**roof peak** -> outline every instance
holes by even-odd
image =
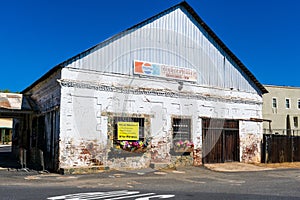
[[[27,92],[39,82],[46,78],[52,73],[60,68],[62,68],[67,65],[88,54],[92,51],[108,43],[129,32],[134,30],[139,27],[143,26],[150,21],[155,19],[160,16],[177,8],[182,7],[192,16],[195,20],[210,36],[219,46],[240,68],[249,78],[258,89],[263,93],[269,93],[264,87],[246,67],[233,53],[209,27],[200,17],[190,5],[185,1],[183,1],[145,20],[115,35],[80,53],[64,61],[53,68],[49,71],[43,76],[22,92],[23,93]]]

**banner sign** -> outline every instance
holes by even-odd
[[[195,82],[197,81],[197,71],[193,69],[179,67],[153,63],[149,62],[141,61],[134,60],[134,74],[136,74],[148,76],[152,76],[164,78],[175,79],[186,81],[190,81]]]
[[[118,129],[118,140],[139,140],[139,123],[137,122],[119,122],[117,123]]]

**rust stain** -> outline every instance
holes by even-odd
[[[0,93],[0,108],[11,109],[20,109],[21,107],[22,100],[22,96],[21,94],[5,93]]]
[[[103,162],[99,160],[94,158],[94,159],[89,160],[93,163],[93,164],[98,166],[103,165]]]
[[[193,156],[193,165],[196,166],[201,166],[202,164],[202,152],[200,148],[196,148],[198,149],[194,149]]]
[[[81,152],[81,154],[86,154],[91,155],[90,151],[87,149],[82,149]]]
[[[254,143],[250,144],[250,145],[243,148],[242,160],[248,162],[252,162],[254,158],[255,156],[256,158],[256,153],[258,152],[258,148],[256,143]]]
[[[11,106],[7,98],[0,97],[0,108],[11,108]]]

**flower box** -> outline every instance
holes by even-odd
[[[174,151],[177,152],[192,152],[193,150],[194,145],[193,142],[189,141],[190,140],[186,140],[184,141],[180,140],[178,141],[174,141]]]
[[[193,151],[193,147],[181,147],[177,148],[179,147],[174,147],[174,151],[177,152],[192,152]]]
[[[115,148],[114,146],[114,151],[124,152],[126,154],[130,153],[135,154],[143,153],[147,151],[149,143],[146,139],[146,141],[138,140],[140,141],[116,141]]]

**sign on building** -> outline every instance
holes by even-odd
[[[149,62],[141,61],[134,60],[134,74],[149,76],[160,77],[162,78],[175,79],[186,81],[196,82],[197,80],[197,71],[193,69],[179,67],[153,63]]]
[[[137,122],[118,122],[117,127],[118,125],[118,140],[139,140],[139,123]]]

